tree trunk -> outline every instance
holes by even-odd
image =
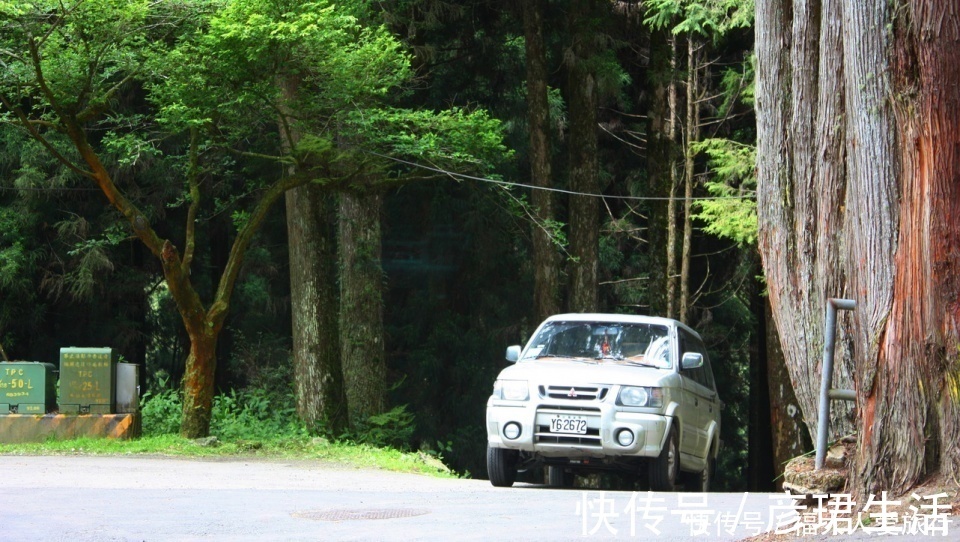
[[[757,3],[756,36],[757,64],[758,196],[759,242],[772,313],[779,334],[785,360],[801,412],[811,435],[816,433],[826,298],[845,296],[845,281],[840,249],[846,182],[844,112],[843,59],[841,49],[840,0],[826,0],[818,4],[782,0]],[[840,328],[834,388],[852,388],[853,358],[847,348],[847,334]],[[849,402],[832,402],[830,429],[834,438],[854,431]]]
[[[380,218],[383,196],[375,192],[362,193],[343,192],[340,197],[339,244],[341,276],[340,339],[345,396],[347,400],[349,424],[354,427],[371,416],[383,413],[386,408],[387,394],[382,301],[383,275],[381,265],[381,241]]]
[[[856,314],[858,354],[858,395],[861,418],[861,445],[858,457],[856,488],[861,496],[882,488],[902,493],[935,469],[955,480],[960,468],[960,455],[957,451],[960,423],[958,379],[960,348],[960,238],[956,220],[960,205],[960,53],[957,3],[949,0],[917,0],[894,13],[886,2],[874,7],[845,6],[844,21],[850,40],[846,40],[848,102],[853,123],[851,158],[857,173],[850,178],[851,235],[850,284],[863,304]]]
[[[688,55],[687,61],[686,122],[684,148],[684,211],[680,279],[679,277],[680,290],[678,319],[689,324],[690,312],[692,302],[690,290],[690,271],[691,249],[693,231],[692,226],[692,216],[693,188],[695,180],[693,144],[699,139],[699,107],[697,103],[699,95],[699,69],[696,52],[697,48],[696,43],[692,36],[688,35],[687,39]]]
[[[677,166],[674,160],[674,149],[676,144],[677,94],[676,81],[673,76],[676,72],[676,37],[671,35],[670,40],[670,69],[671,77],[668,86],[668,109],[667,134],[670,150],[667,156],[668,160],[670,187],[667,205],[667,221],[666,225],[667,235],[666,249],[667,305],[666,317],[671,318],[677,318],[677,289],[679,274],[677,268],[677,202],[676,198],[678,181]]]
[[[676,179],[674,166],[675,138],[674,110],[676,101],[674,80],[675,68],[675,36],[666,30],[655,30],[649,38],[650,62],[648,84],[651,89],[650,109],[647,114],[649,132],[647,159],[648,195],[655,197],[673,197],[675,189],[674,184]],[[672,317],[674,310],[672,299],[675,295],[675,251],[669,247],[675,245],[675,201],[670,199],[650,206],[648,237],[650,263],[648,269],[650,279],[647,294],[650,314]]]
[[[183,399],[181,423],[181,435],[187,438],[199,438],[209,434],[214,392],[214,381],[216,365],[216,349],[219,326],[216,330],[198,329],[187,329],[190,340],[190,350],[187,358],[183,382]]]
[[[311,431],[321,426],[338,435],[346,425],[346,411],[343,391],[338,324],[339,317],[336,266],[335,198],[320,186],[308,184],[288,191],[285,195],[291,303],[293,376],[298,416]],[[281,146],[291,157],[301,137],[292,110],[298,98],[299,78],[287,76],[279,80],[282,96],[280,107]],[[290,174],[296,174],[296,166],[290,166]]]
[[[531,180],[534,186],[548,188],[552,186],[551,148],[549,134],[549,112],[546,55],[542,32],[542,7],[539,0],[531,0],[523,3],[524,26],[526,50],[527,95],[529,128]],[[540,321],[553,314],[560,312],[559,256],[551,232],[544,228],[555,221],[555,208],[553,192],[535,189],[530,193],[535,221],[532,225],[532,238],[534,277],[534,299],[535,321]]]
[[[766,386],[769,400],[766,405],[758,407],[760,411],[768,410],[767,418],[763,423],[768,424],[771,430],[771,449],[774,474],[770,481],[781,481],[786,462],[810,450],[811,440],[795,395],[777,331],[773,322],[768,300],[764,300],[763,305],[764,316],[762,330],[765,334],[764,341],[764,350],[766,379],[756,383],[760,386]],[[751,441],[751,452],[754,445]]]
[[[882,489],[901,494],[934,470],[955,478],[960,470],[960,455],[955,448],[960,434],[960,235],[956,226],[960,194],[960,43],[956,3],[948,0],[916,0],[895,8],[888,3],[824,2],[820,5],[780,2],[757,4],[759,184],[758,204],[761,217],[761,244],[771,301],[789,368],[811,430],[815,430],[815,404],[806,399],[816,365],[795,354],[797,344],[806,345],[817,356],[822,346],[810,340],[822,326],[823,298],[845,293],[858,303],[844,328],[840,369],[850,372],[850,359],[855,365],[860,444],[852,492],[858,502]],[[834,387],[845,387],[846,374],[839,374]],[[819,62],[818,78],[809,77]],[[819,96],[817,105],[803,97]]]
[[[595,74],[589,63],[593,54],[592,42],[595,38],[590,24],[593,5],[592,0],[578,0],[572,3],[569,18],[573,43],[567,59],[568,76],[567,85],[570,123],[569,160],[570,190],[583,194],[597,194],[599,190],[599,178],[597,141],[597,110],[598,100]],[[599,202],[595,196],[571,196],[569,207],[571,262],[571,278],[569,310],[576,312],[592,312],[598,309],[597,275],[598,271],[599,231]]]
[[[321,425],[337,434],[346,426],[346,407],[343,390],[338,324],[339,312],[336,267],[336,227],[332,219],[335,215],[334,198],[320,187],[308,185],[289,191],[286,196],[286,203],[290,269],[294,383],[298,415],[311,430]]]

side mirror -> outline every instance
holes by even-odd
[[[693,352],[688,352],[683,355],[680,366],[681,370],[695,369],[703,366],[703,358],[702,354]]]
[[[521,347],[518,345],[507,347],[505,357],[508,362],[514,363],[518,361],[521,351]]]

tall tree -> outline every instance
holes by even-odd
[[[760,246],[773,314],[796,394],[811,434],[816,434],[817,396],[819,389],[826,298],[845,296],[839,232],[843,224],[842,210],[847,178],[844,143],[845,131],[836,119],[844,117],[841,3],[831,0],[820,5],[820,14],[808,9],[788,9],[789,3],[758,3],[757,8],[757,101]],[[832,405],[831,427],[838,436],[853,430],[848,405],[838,402]],[[843,354],[833,380],[837,388],[852,388],[852,358]]]
[[[339,295],[337,290],[336,197],[319,185],[308,184],[290,190],[285,194],[289,264],[292,330],[292,350],[294,385],[298,417],[312,430],[322,425],[335,434],[340,433],[347,423],[346,402],[344,398],[338,322]],[[299,102],[300,76],[289,73],[280,76],[281,101],[278,105],[281,143],[285,154],[291,154],[303,137],[294,121],[298,113],[293,110]],[[297,175],[298,166],[291,163],[288,174]]]
[[[683,157],[682,178],[677,175],[676,166],[671,163],[671,186],[667,214],[667,256],[666,260],[667,314],[687,322],[695,300],[690,288],[694,213],[694,188],[697,181],[696,159],[703,126],[700,112],[710,99],[705,97],[704,82],[707,64],[703,59],[703,50],[707,42],[716,42],[732,30],[749,26],[752,22],[752,2],[748,0],[645,0],[645,23],[654,29],[669,28],[674,37],[671,41],[670,64],[674,72],[677,64],[677,38],[681,37],[686,46],[686,55],[684,113],[681,122],[677,104],[675,82],[671,79],[667,88],[670,119],[666,130],[669,140],[680,145]],[[678,271],[677,266],[677,242],[676,197],[681,179],[683,184],[682,207],[682,227]],[[674,142],[677,124],[682,124],[682,141]]]
[[[331,102],[350,103],[359,95],[382,92],[408,77],[408,67],[397,43],[383,31],[363,29],[324,4],[313,4],[272,26],[257,2],[230,2],[223,5],[188,4],[168,12],[164,4],[101,1],[63,5],[53,2],[3,3],[5,70],[1,97],[6,119],[15,121],[75,173],[93,180],[143,243],[162,263],[167,285],[179,311],[191,343],[184,380],[183,435],[198,436],[208,432],[212,402],[217,343],[245,253],[271,206],[286,190],[325,176],[312,169],[277,178],[246,178],[236,194],[224,196],[233,212],[238,229],[212,300],[206,305],[190,274],[198,246],[197,239],[204,189],[222,186],[207,180],[218,172],[207,161],[224,147],[251,161],[295,161],[309,156],[305,163],[322,163],[330,145],[313,133],[287,156],[279,152],[280,140],[274,135],[273,152],[264,153],[246,143],[263,134],[262,127],[277,121],[278,90],[273,52],[294,41],[313,53],[303,72],[312,87],[310,106],[328,108]],[[148,214],[124,193],[99,147],[104,140],[128,145],[149,145],[145,132],[157,126],[137,124],[142,117],[121,118],[109,109],[114,95],[136,84],[149,86],[153,116],[167,131],[190,133],[183,175],[187,213],[182,251],[155,231]],[[65,133],[74,149],[65,150],[53,144],[50,134]],[[212,18],[204,10],[222,7]],[[318,80],[326,85],[317,91]]]
[[[543,35],[543,3],[539,0],[531,0],[522,4],[525,44],[529,138],[530,171],[532,183],[537,188],[549,188],[553,187],[552,170],[552,149],[549,135],[550,131],[548,75],[546,48]],[[553,192],[548,190],[534,190],[531,195],[534,219],[531,223],[534,273],[534,302],[535,320],[539,321],[550,315],[560,312],[560,297],[559,254],[555,246],[551,225],[555,223],[556,208]]]
[[[857,458],[855,491],[860,497],[882,489],[901,493],[935,470],[956,477],[960,467],[955,445],[960,425],[957,385],[960,368],[960,284],[957,273],[960,238],[950,219],[960,207],[960,95],[947,89],[960,81],[960,33],[954,4],[942,0],[916,0],[901,5],[828,2],[815,5],[774,2],[757,4],[759,183],[760,245],[788,367],[810,428],[815,428],[816,398],[811,398],[804,382],[819,364],[796,349],[798,342],[817,352],[822,313],[796,305],[805,299],[821,307],[825,298],[843,294],[857,301],[857,309],[845,328],[853,351],[840,364],[840,386],[852,378],[858,397],[860,451]]]
[[[381,248],[380,218],[384,195],[378,190],[357,186],[341,193],[339,198],[340,308],[340,339],[342,366],[349,421],[352,426],[357,426],[370,417],[385,412],[387,405],[387,384],[383,323]]]
[[[570,121],[569,146],[569,186],[572,191],[581,194],[598,194],[600,189],[598,156],[597,117],[598,100],[597,45],[599,38],[595,15],[598,6],[596,0],[575,0],[571,3],[568,19],[571,44],[565,58],[567,73],[566,87]],[[597,278],[599,241],[599,203],[593,195],[571,195],[569,203],[570,252],[572,259],[570,263],[569,310],[576,312],[593,312],[598,310]]]

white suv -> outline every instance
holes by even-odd
[[[493,486],[511,487],[519,470],[546,466],[549,486],[572,486],[574,475],[610,469],[636,475],[646,469],[652,490],[671,491],[677,487],[680,472],[688,473],[696,490],[708,491],[720,440],[720,402],[706,351],[699,335],[687,326],[673,319],[609,314],[565,314],[552,316],[542,323],[525,347],[510,346],[505,354],[508,361],[517,363],[504,369],[497,378],[486,411],[488,475]]]

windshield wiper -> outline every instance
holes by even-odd
[[[625,360],[624,363],[635,366],[640,366],[658,368],[662,368],[661,366],[653,363],[643,361],[629,360]]]

